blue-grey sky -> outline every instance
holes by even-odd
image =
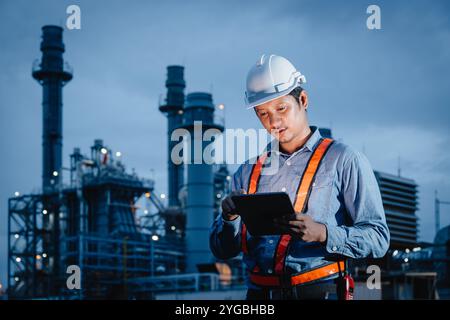
[[[309,115],[311,124],[332,128],[335,137],[366,153],[374,169],[396,174],[400,157],[401,175],[416,180],[419,186],[420,241],[432,241],[434,234],[434,189],[438,190],[442,200],[450,200],[450,136],[449,131],[450,109],[450,3],[446,1],[198,1],[42,1],[26,1],[0,0],[0,135],[0,283],[6,283],[7,239],[7,199],[16,191],[27,193],[39,188],[41,172],[42,88],[31,78],[31,62],[41,56],[39,48],[42,25],[50,24],[65,25],[67,5],[76,4],[81,8],[81,30],[64,30],[65,58],[74,68],[74,78],[64,89],[63,125],[64,147],[64,165],[69,166],[68,156],[76,146],[86,153],[95,138],[103,138],[107,145],[122,152],[125,164],[146,178],[154,175],[159,192],[166,192],[166,121],[158,110],[158,98],[165,90],[166,65],[184,64],[188,91],[208,91],[213,93],[214,102],[226,104],[226,128],[242,128],[261,127],[254,115],[242,106],[246,72],[262,53],[273,53],[288,57],[305,76],[308,82],[305,87],[310,97]],[[381,7],[381,30],[368,30],[366,26],[367,8],[372,3]],[[442,207],[441,226],[450,224],[450,207]]]

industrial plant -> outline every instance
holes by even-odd
[[[143,178],[127,170],[119,151],[114,151],[113,142],[94,137],[90,150],[74,149],[70,156],[70,168],[63,168],[62,150],[63,140],[63,87],[73,79],[73,70],[64,59],[63,28],[56,26],[43,26],[40,49],[43,56],[32,64],[32,76],[42,87],[43,130],[42,135],[42,184],[40,193],[18,194],[8,200],[8,272],[7,299],[244,299],[246,290],[245,281],[246,270],[240,257],[225,261],[217,261],[210,252],[208,241],[210,225],[220,212],[221,199],[230,191],[231,174],[225,164],[175,164],[171,159],[171,151],[177,142],[170,138],[175,129],[185,129],[194,140],[194,121],[202,121],[202,131],[212,128],[220,132],[224,131],[224,124],[215,114],[216,107],[211,93],[203,92],[185,93],[184,66],[172,65],[167,67],[166,94],[164,101],[158,107],[162,117],[167,118],[167,167],[168,189],[167,196],[160,193],[153,180]],[[430,299],[445,298],[450,286],[450,227],[438,230],[435,243],[418,243],[418,186],[412,179],[375,171],[391,235],[390,249],[385,258],[377,261],[355,262],[353,266],[357,284],[355,297],[365,299]],[[383,289],[374,291],[368,290],[364,285],[368,275],[365,267],[370,264],[378,264],[382,269]],[[67,284],[69,266],[77,266],[81,271],[80,288],[72,289]],[[322,135],[331,137],[331,129],[320,128]],[[63,170],[69,170],[70,181],[63,181]]]

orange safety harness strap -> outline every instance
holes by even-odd
[[[267,287],[286,287],[300,285],[304,284],[318,280],[328,277],[337,273],[341,273],[345,268],[345,264],[344,261],[333,262],[305,272],[293,275],[286,279],[283,275],[262,275],[255,273],[250,273],[250,278],[251,282],[257,285]]]
[[[259,181],[261,175],[262,167],[267,157],[267,153],[265,153],[258,157],[256,164],[253,165],[248,187],[247,194],[252,194],[256,193],[258,187]],[[241,232],[241,248],[244,254],[248,254],[247,239],[247,229],[244,223],[242,221]]]
[[[326,138],[321,140],[308,161],[306,168],[303,174],[298,188],[294,206],[295,213],[304,213],[306,210],[308,201],[312,186],[312,183],[314,179],[321,162],[327,151],[333,142],[333,139]],[[284,274],[285,262],[289,245],[293,236],[284,233],[279,240],[274,258],[274,268],[275,274]]]
[[[298,274],[290,276],[286,283],[284,273],[286,256],[292,237],[286,234],[280,237],[274,257],[274,265],[275,275],[266,275],[258,274],[259,270],[257,266],[250,274],[250,280],[257,285],[266,286],[272,286],[297,285],[317,280],[342,271],[345,267],[344,261],[335,262]],[[317,171],[324,156],[333,142],[332,139],[326,138],[321,140],[308,161],[306,168],[302,176],[297,192],[294,206],[295,212],[306,213],[307,204],[311,191],[313,182]],[[256,193],[263,165],[267,157],[267,152],[258,158],[257,163],[253,166],[248,187],[248,194]],[[247,242],[247,230],[245,224],[242,222],[241,237],[242,251],[246,254],[248,253]]]

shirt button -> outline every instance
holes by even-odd
[[[317,185],[316,184],[315,181],[312,185],[313,186]]]
[[[272,269],[268,269],[267,272],[270,274],[272,274]]]
[[[291,162],[290,161],[286,161],[286,163],[289,167],[291,164]]]
[[[272,244],[273,244],[273,240],[269,240],[269,243]]]
[[[286,192],[286,188],[284,186],[281,190],[282,192]]]
[[[337,247],[335,246],[333,246],[332,249],[332,251],[337,251]]]

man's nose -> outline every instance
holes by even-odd
[[[280,127],[281,123],[281,119],[278,115],[274,114],[269,116],[270,124],[271,129],[278,129]]]

